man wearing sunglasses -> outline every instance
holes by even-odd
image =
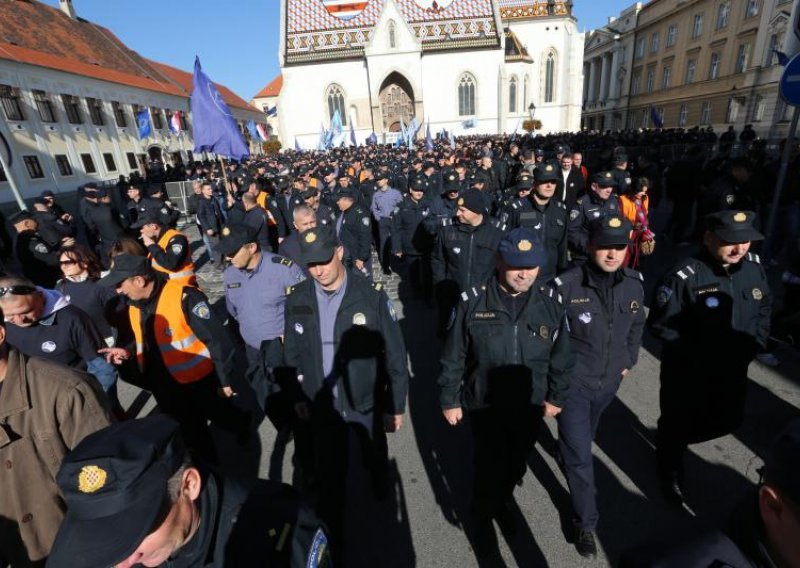
[[[38,233],[38,222],[30,211],[25,210],[17,213],[10,218],[10,222],[17,233],[14,249],[16,258],[21,266],[24,275],[35,283],[51,289],[60,277],[58,247],[49,245]],[[70,246],[74,244],[74,239],[66,237],[61,240],[60,246]]]

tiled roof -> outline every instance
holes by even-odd
[[[34,0],[0,0],[0,58],[53,69],[91,78],[182,97],[188,97],[191,91],[192,74],[146,59],[127,47],[108,29],[80,18],[72,19],[58,9]],[[217,85],[223,97],[230,106],[259,112],[225,87]]]
[[[271,97],[275,97],[279,95],[283,85],[283,79],[282,75],[279,75],[274,79],[253,97],[255,99],[260,98]]]

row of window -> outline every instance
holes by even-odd
[[[45,174],[38,157],[34,155],[24,155],[22,159],[27,171],[29,178],[33,180],[45,178]],[[59,175],[63,177],[68,177],[73,175],[73,168],[67,155],[62,154],[58,154],[53,156]],[[98,172],[92,154],[88,153],[83,153],[79,155],[85,174],[94,174]],[[117,171],[117,167],[116,162],[112,153],[103,153],[102,158],[107,172],[112,173]],[[136,170],[138,167],[137,157],[135,153],[131,152],[127,152],[126,157],[130,170]],[[0,165],[0,182],[4,182],[8,179]],[[139,157],[143,159],[147,156],[143,154]]]
[[[717,5],[716,30],[726,29],[729,24],[731,8],[731,0],[724,0]],[[701,37],[703,33],[704,21],[704,13],[694,14],[691,35],[691,39],[697,39]],[[667,47],[671,47],[675,45],[677,41],[678,29],[678,24],[672,24],[667,28],[665,41]],[[759,6],[760,0],[746,0],[744,17],[749,18],[757,16],[759,12]],[[660,31],[655,31],[650,36],[650,53],[656,54],[659,51],[661,35]],[[637,58],[644,57],[647,43],[647,38],[642,36],[637,39],[635,54]]]
[[[104,126],[106,122],[103,103],[100,99],[85,97],[86,106],[84,110],[81,98],[73,95],[63,94],[60,96],[67,122],[71,124],[83,124],[87,118],[85,114],[88,110],[88,119],[94,126]],[[20,89],[6,85],[0,85],[0,105],[7,120],[16,121],[22,121],[26,120]],[[32,94],[36,110],[41,121],[45,123],[54,123],[58,122],[55,105],[47,93],[40,90],[33,90]],[[153,129],[163,129],[173,117],[173,111],[150,107]],[[129,123],[125,105],[116,101],[111,101],[115,125],[121,128],[127,127]],[[187,130],[185,119],[185,113],[180,113],[179,117],[182,130]],[[130,105],[134,117],[145,107]]]

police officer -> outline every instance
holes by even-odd
[[[564,301],[575,364],[563,412],[558,415],[560,457],[564,466],[574,510],[576,531],[575,545],[582,557],[594,557],[597,553],[594,532],[598,521],[593,468],[592,445],[601,415],[614,398],[623,378],[637,362],[645,322],[644,295],[641,274],[624,266],[632,226],[624,217],[614,216],[594,221],[590,226],[587,262],[562,274],[553,281]]]
[[[538,242],[545,246],[547,253],[547,264],[540,267],[538,278],[540,283],[549,282],[559,272],[565,269],[568,263],[567,244],[568,213],[564,203],[554,196],[559,176],[557,169],[550,163],[536,169],[534,173],[534,186],[530,196],[512,201],[506,209],[506,226],[510,228],[525,227],[536,233]],[[518,186],[524,187],[530,182],[520,181]]]
[[[564,309],[559,295],[552,290],[534,286],[540,266],[545,264],[547,252],[536,241],[536,235],[524,227],[508,232],[499,245],[495,274],[485,285],[466,289],[449,332],[442,355],[442,369],[439,378],[440,402],[446,422],[454,426],[460,423],[466,409],[469,415],[474,441],[475,474],[472,509],[475,523],[477,553],[483,555],[493,539],[492,517],[511,530],[508,507],[515,486],[524,476],[528,454],[532,449],[545,416],[555,417],[565,404],[572,364],[568,331],[565,326]]]
[[[309,188],[300,195],[304,201],[305,205],[309,206],[314,212],[316,216],[317,222],[323,225],[327,225],[334,226],[337,219],[337,214],[331,207],[321,201],[319,190],[315,188]]]
[[[456,172],[451,172],[443,179],[443,194],[432,197],[431,208],[431,215],[429,223],[432,229],[436,230],[439,223],[444,220],[451,221],[455,218],[458,207],[457,203],[459,195],[462,189],[462,182],[460,181]]]
[[[578,264],[585,262],[587,257],[586,250],[589,232],[589,226],[592,221],[610,216],[619,215],[620,207],[618,199],[614,192],[617,186],[615,176],[613,172],[606,171],[595,174],[592,179],[591,191],[577,200],[576,205],[570,212],[570,221],[568,229],[568,244],[571,255],[572,261]]]
[[[295,492],[289,486],[266,480],[247,480],[225,476],[193,458],[187,450],[177,422],[164,414],[112,425],[87,436],[64,459],[56,479],[68,508],[47,562],[49,568],[79,568],[177,565],[220,568],[267,565],[273,567],[330,566],[327,536],[316,516],[300,502]]]
[[[702,252],[680,263],[663,277],[657,289],[648,320],[649,330],[662,340],[660,408],[656,446],[662,492],[669,502],[679,504],[683,501],[683,456],[689,444],[710,440],[732,432],[742,423],[746,391],[748,365],[768,338],[772,297],[758,255],[748,252],[752,242],[764,239],[753,227],[755,213],[748,211],[724,211],[707,216]]]
[[[340,212],[336,222],[336,233],[347,253],[345,261],[348,267],[354,267],[370,280],[372,278],[371,265],[371,222],[369,213],[357,204],[355,192],[352,187],[338,189],[336,196],[336,204]]]
[[[68,222],[58,217],[49,207],[46,200],[40,197],[33,200],[33,217],[37,223],[37,231],[42,239],[51,247],[58,248],[61,244],[62,239],[73,236],[73,228]]]
[[[433,245],[433,235],[425,224],[430,215],[430,199],[425,195],[426,183],[422,180],[417,180],[409,185],[409,192],[395,209],[392,218],[393,225],[392,232],[392,251],[394,255],[404,261],[404,265],[408,271],[407,275],[413,292],[418,297],[429,301],[431,289],[430,256]]]
[[[112,245],[124,232],[125,217],[113,206],[107,190],[101,188],[96,190],[94,197],[95,201],[88,207],[84,220],[89,232],[97,240],[96,252],[102,263],[107,267],[108,259],[108,254]]]
[[[279,248],[278,254],[295,262],[307,276],[306,268],[299,262],[300,254],[299,233],[317,226],[318,222],[317,215],[311,207],[307,205],[296,206],[293,212],[293,222],[294,230],[282,242]]]
[[[613,164],[612,173],[616,182],[616,186],[615,190],[618,195],[624,195],[629,191],[632,184],[632,180],[630,172],[628,170],[628,156],[624,154],[616,154],[613,159]]]
[[[390,266],[392,249],[392,216],[397,206],[403,199],[403,195],[397,190],[389,186],[389,179],[382,176],[377,182],[377,190],[374,195],[372,201],[371,211],[377,225],[378,233],[377,246],[380,263],[384,274],[391,274]],[[418,177],[411,180],[410,186],[425,187],[425,182]]]
[[[35,283],[47,288],[52,288],[60,277],[58,249],[47,244],[38,233],[38,224],[31,212],[24,210],[11,216],[10,221],[17,234],[14,244],[15,255],[22,269],[23,274]],[[67,246],[74,244],[74,240],[68,237],[61,241],[60,245]]]
[[[313,480],[313,492],[317,499],[317,511],[331,529],[334,547],[340,542],[346,492],[346,474],[363,463],[369,468],[375,493],[381,498],[388,493],[386,432],[395,432],[402,426],[408,388],[405,346],[393,306],[379,284],[373,284],[356,272],[347,270],[343,262],[344,252],[330,228],[320,226],[300,234],[301,260],[308,268],[311,278],[293,287],[286,300],[284,342],[285,362],[298,376],[293,393],[299,418],[310,420],[310,436],[297,433],[295,437],[304,472]],[[350,455],[352,449],[359,455]]]
[[[440,332],[443,332],[449,320],[452,316],[461,291],[480,287],[492,274],[497,246],[504,234],[501,230],[488,222],[488,214],[482,192],[476,189],[466,190],[457,201],[457,223],[444,219],[433,250],[431,263],[434,288],[439,311]]]
[[[160,212],[155,213],[148,211],[139,216],[138,221],[130,228],[139,229],[141,239],[148,252],[148,256],[154,269],[167,275],[169,279],[174,280],[184,285],[197,286],[195,271],[191,256],[191,248],[187,237],[180,232],[167,226],[167,221],[161,216]]]
[[[198,289],[169,279],[163,274],[152,269],[146,258],[128,254],[115,256],[111,271],[99,282],[103,285],[112,286],[129,301],[129,318],[136,344],[130,351],[119,347],[103,349],[109,361],[119,365],[134,357],[138,373],[136,383],[152,392],[160,408],[179,421],[192,448],[213,460],[215,456],[207,421],[236,433],[239,441],[245,442],[250,434],[250,416],[233,405],[232,399],[236,394],[231,384],[235,371],[235,349],[229,330],[211,309],[205,294]]]

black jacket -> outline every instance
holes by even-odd
[[[542,405],[544,401],[563,408],[573,364],[569,335],[565,324],[563,304],[555,290],[532,288],[526,303],[515,322],[505,308],[497,280],[493,278],[481,289],[472,289],[464,293],[446,341],[442,355],[442,368],[439,380],[441,408],[446,409],[461,407],[475,409],[486,407],[505,408],[530,404]]]
[[[347,276],[347,286],[336,319],[334,331],[335,347],[334,372],[343,410],[354,410],[361,413],[378,412],[396,415],[404,414],[408,389],[408,377],[405,345],[391,302],[382,290],[382,284],[372,284],[353,270]],[[308,279],[294,286],[287,297],[285,311],[284,354],[286,364],[304,379],[290,396],[298,400],[313,400],[330,390],[323,375],[323,361],[318,309],[314,280]]]
[[[418,256],[430,253],[433,245],[433,236],[424,224],[430,215],[430,202],[425,196],[417,203],[407,194],[396,208],[392,216],[392,252],[396,254],[401,252],[408,256]]]
[[[560,168],[558,171],[558,178],[554,198],[563,202],[567,210],[571,210],[575,205],[577,198],[583,195],[585,191],[585,186],[584,179],[580,171],[573,168],[570,172],[565,183],[563,177],[563,172]]]
[[[214,197],[208,198],[202,196],[198,199],[197,206],[197,220],[201,228],[202,234],[209,230],[217,234],[221,231],[223,220],[221,209],[217,201]]]
[[[361,260],[366,262],[371,256],[371,245],[372,241],[371,222],[371,217],[369,212],[363,209],[360,205],[354,204],[348,209],[340,214],[343,218],[339,235],[340,240],[347,252],[349,257],[349,261]]]
[[[126,224],[126,219],[111,204],[105,203],[90,204],[86,211],[85,222],[90,233],[100,242],[107,244],[112,243],[125,233],[123,225]]]
[[[73,231],[71,225],[60,219],[53,213],[49,211],[35,211],[33,215],[38,224],[37,232],[44,241],[50,246],[54,248],[58,248],[63,238],[71,236]]]
[[[440,231],[433,251],[431,264],[434,284],[438,285],[448,281],[454,283],[456,290],[464,290],[484,284],[494,271],[496,252],[504,232],[487,222],[488,217],[484,216],[484,222],[476,227],[458,223],[443,227]]]
[[[577,200],[575,206],[570,212],[570,221],[568,229],[568,242],[569,248],[572,252],[573,260],[585,260],[588,241],[590,224],[595,220],[621,214],[618,197],[613,194],[605,201],[599,198],[594,192],[591,191]]]
[[[51,247],[35,232],[30,230],[18,233],[14,246],[15,255],[22,269],[23,275],[35,283],[46,288],[52,288],[61,275],[60,270],[58,249]]]
[[[512,201],[506,209],[502,217],[508,231],[520,227],[528,228],[537,235],[539,241],[544,244],[548,255],[547,264],[540,267],[539,282],[545,282],[567,267],[568,262],[567,247],[567,229],[569,222],[568,211],[565,205],[554,196],[543,206],[536,204],[532,197],[526,198],[518,198]]]

